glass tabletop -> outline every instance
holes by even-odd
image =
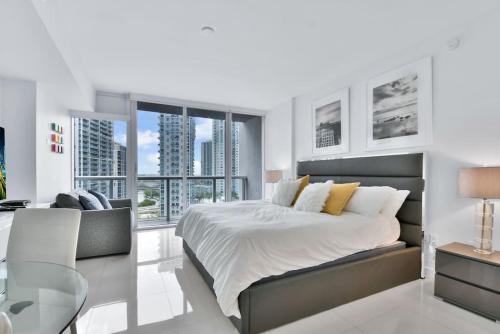
[[[0,267],[0,312],[5,312],[12,322],[13,332],[17,334],[29,334],[33,333],[42,334],[49,334],[60,333],[69,325],[79,312],[85,301],[88,288],[87,282],[81,274],[72,268],[55,264],[36,262],[1,262]]]

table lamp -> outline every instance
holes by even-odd
[[[273,185],[272,191],[274,194],[275,188],[275,183],[279,182],[282,178],[282,174],[283,174],[282,170],[266,170],[265,173],[265,179],[266,183],[272,183]]]
[[[265,175],[266,184],[267,183],[275,183],[279,182],[282,178],[282,170],[266,170]]]
[[[476,207],[475,229],[476,235],[474,242],[475,251],[484,254],[491,254],[493,250],[492,240],[494,204],[487,199],[493,199],[500,198],[500,167],[477,167],[475,168],[464,168],[459,171],[459,192],[462,197],[481,198],[482,200]]]

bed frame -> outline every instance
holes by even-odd
[[[240,294],[239,299],[241,319],[234,317],[229,318],[241,334],[259,333],[379,292],[417,279],[421,279],[421,245],[423,237],[422,222],[424,179],[424,158],[422,153],[411,154],[297,162],[297,176],[310,175],[310,182],[322,182],[332,179],[337,183],[344,183],[358,181],[365,186],[389,186],[399,189],[406,189],[412,191],[397,214],[401,227],[400,240],[406,242],[406,248],[389,252],[365,259],[328,266],[323,266],[306,271],[281,276],[275,280],[265,280],[254,283]],[[213,292],[213,280],[188,245],[184,243],[184,250]]]

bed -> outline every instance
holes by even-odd
[[[344,221],[361,226],[371,226],[358,217],[346,215],[340,220],[315,225],[314,229],[308,227],[308,220],[334,219],[324,216],[297,216],[294,210],[279,212],[277,208],[254,201],[226,204],[217,211],[214,206],[200,207],[187,212],[177,229],[178,235],[185,235],[184,248],[186,253],[216,296],[223,311],[242,334],[259,333],[314,314],[419,278],[421,274],[422,207],[424,182],[423,173],[423,153],[413,154],[299,162],[297,166],[298,177],[310,175],[310,182],[322,182],[332,179],[337,183],[360,181],[363,186],[388,186],[411,191],[397,215],[399,241],[391,240],[391,229],[394,223],[378,222],[380,231],[371,231],[354,242],[352,237],[338,238],[338,247],[321,244],[309,248],[299,245],[304,254],[297,254],[290,258],[297,262],[297,268],[292,268],[289,262],[283,268],[293,269],[285,272],[265,266],[270,242],[280,245],[299,233],[303,233],[303,245],[312,245],[315,235],[310,231],[321,227],[324,234],[342,235]],[[307,220],[296,228],[281,228],[282,224],[275,224],[276,228],[262,241],[263,236],[258,226],[250,229],[235,229],[235,225],[230,223],[228,217],[246,217],[245,209],[261,224],[265,225],[267,217],[277,217],[282,214],[295,221]],[[198,230],[184,226],[186,219],[196,221],[203,226]],[[210,220],[225,219],[229,223],[218,226],[216,233]],[[308,257],[307,252],[315,252],[314,262]],[[239,242],[231,243],[231,237],[236,234]],[[261,256],[248,256],[250,249]],[[233,272],[225,273],[226,267],[233,268]],[[224,253],[216,250],[225,247]]]

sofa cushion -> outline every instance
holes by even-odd
[[[93,190],[89,190],[88,192],[93,195],[99,200],[102,205],[104,209],[112,209],[112,207],[107,197],[103,194],[99,192]]]
[[[56,197],[56,203],[57,207],[62,208],[69,208],[73,209],[84,210],[83,206],[82,205],[79,200],[79,195],[73,192],[69,193],[59,193]]]
[[[78,191],[79,196],[79,200],[81,204],[85,210],[103,210],[104,208],[98,198],[91,194],[87,192]]]

